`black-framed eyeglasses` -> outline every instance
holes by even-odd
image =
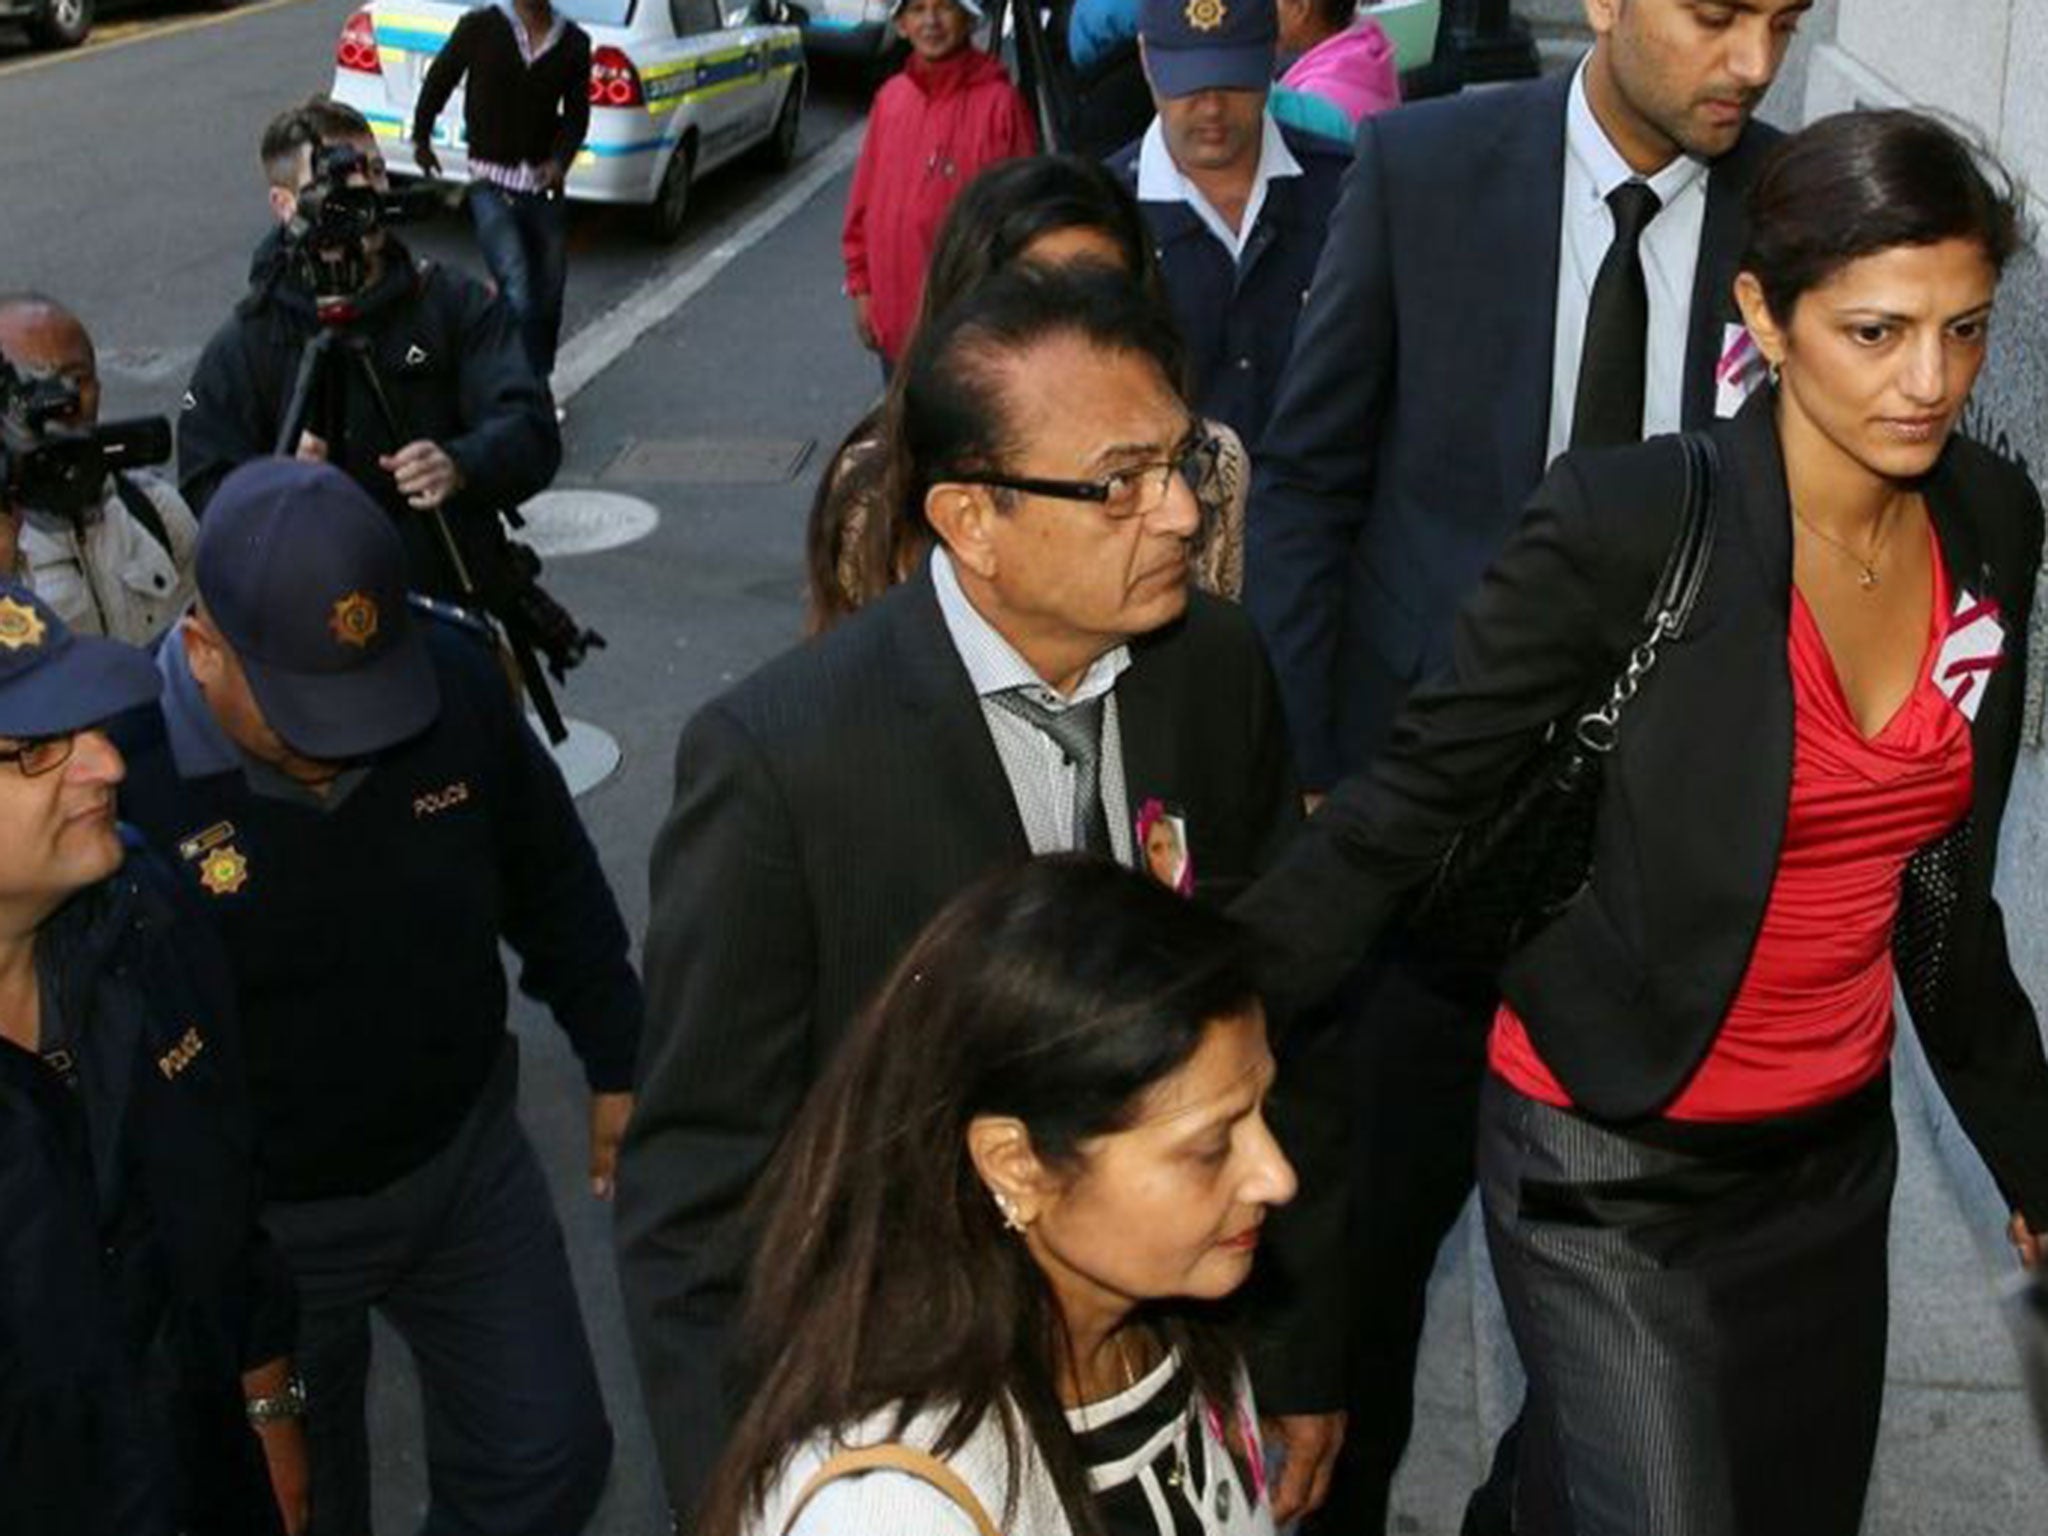
[[[1216,474],[1222,451],[1218,438],[1197,427],[1170,459],[1134,464],[1094,480],[1073,480],[1015,475],[989,471],[976,471],[941,477],[959,483],[1011,490],[1039,496],[1097,504],[1111,519],[1124,520],[1148,515],[1164,504],[1173,476],[1177,473],[1197,496]]]
[[[23,777],[37,777],[56,770],[69,761],[75,748],[77,731],[71,731],[40,737],[17,738],[14,746],[0,750],[0,764],[12,763]]]

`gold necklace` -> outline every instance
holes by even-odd
[[[1883,522],[1874,541],[1870,557],[1864,557],[1848,544],[1815,524],[1794,505],[1791,509],[1796,520],[1811,533],[1847,556],[1859,569],[1859,586],[1866,592],[1879,587],[1881,579],[1876,565],[1882,554],[1882,545],[1890,527],[1890,522]]]

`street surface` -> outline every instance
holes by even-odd
[[[571,401],[561,486],[641,496],[660,514],[652,534],[630,547],[551,561],[549,588],[611,642],[571,678],[564,707],[618,739],[622,766],[580,804],[635,935],[646,922],[646,855],[667,802],[675,732],[694,709],[799,635],[803,519],[819,469],[879,389],[875,365],[855,344],[838,286],[837,229],[847,181],[843,172],[769,229],[778,196],[863,109],[857,94],[814,81],[802,163],[780,177],[735,168],[703,186],[688,238],[672,252],[647,245],[617,210],[582,210],[575,219],[568,339],[640,292],[700,290],[635,336]],[[199,346],[240,292],[248,251],[266,225],[254,143],[272,111],[324,83],[345,0],[285,0],[224,18],[161,17],[107,45],[58,60],[0,52],[0,288],[45,287],[79,309],[100,338],[112,413],[172,409]],[[1891,1384],[1867,1530],[1887,1536],[1995,1536],[2040,1531],[2048,1508],[2048,1471],[2034,1445],[1986,1263],[1932,1152],[1915,1090],[1902,1085]],[[587,1193],[581,1075],[546,1015],[522,999],[514,1005],[523,1054],[522,1111],[554,1186],[618,1442],[613,1479],[593,1532],[653,1536],[664,1528],[658,1481],[623,1333],[606,1210]],[[1417,1437],[1394,1499],[1395,1532],[1450,1536],[1514,1392],[1467,1226],[1448,1247],[1436,1278],[1418,1398]],[[417,1409],[402,1347],[382,1333],[373,1405],[380,1531],[397,1536],[416,1525],[424,1498]],[[463,223],[449,219],[407,237],[437,258],[477,266]],[[733,255],[739,231],[760,237]]]

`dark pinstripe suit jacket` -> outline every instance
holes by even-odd
[[[1027,840],[979,705],[925,573],[821,638],[780,658],[704,708],[685,728],[678,748],[674,804],[651,857],[652,909],[644,963],[651,1009],[642,1045],[639,1099],[621,1167],[617,1211],[622,1279],[643,1385],[672,1503],[685,1511],[702,1492],[728,1423],[727,1333],[746,1263],[732,1218],[847,1024],[925,922],[955,893],[1000,863],[1029,857]],[[1132,644],[1133,662],[1116,685],[1130,804],[1155,796],[1183,809],[1201,897],[1226,900],[1275,854],[1299,816],[1276,690],[1251,626],[1236,607],[1196,594],[1184,619]]]

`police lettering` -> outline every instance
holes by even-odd
[[[413,808],[416,818],[422,819],[466,803],[470,797],[470,788],[466,781],[456,781],[442,790],[422,794],[414,799]]]

